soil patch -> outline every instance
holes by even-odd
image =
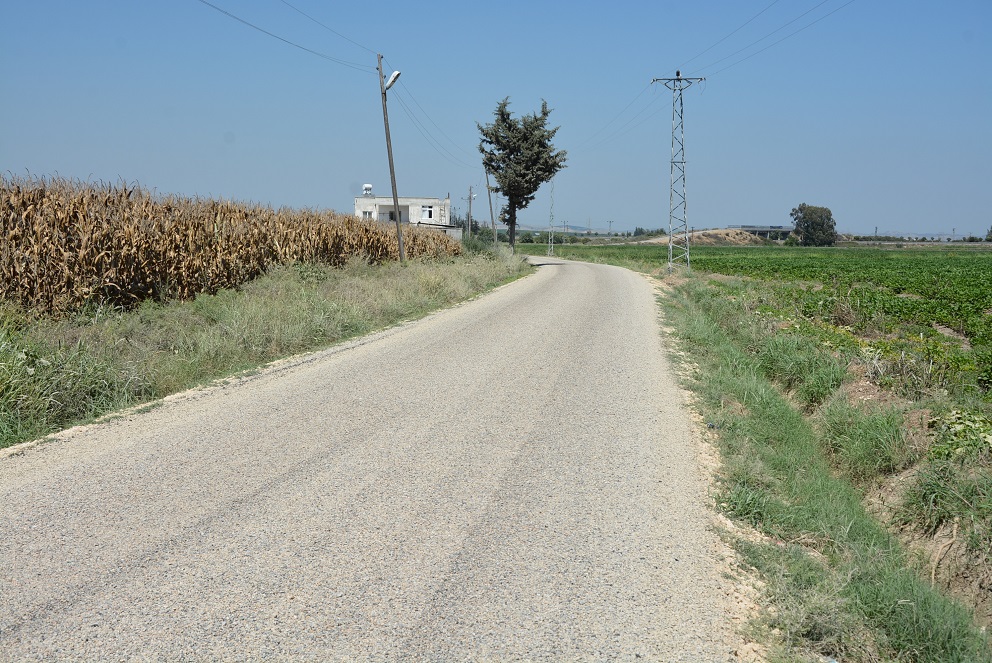
[[[690,234],[690,244],[717,246],[725,245],[734,246],[761,245],[765,245],[765,240],[745,231],[734,229],[719,229],[715,230],[697,231]]]
[[[904,502],[906,493],[916,481],[921,466],[916,466],[890,476],[865,494],[865,507],[880,521],[887,524],[903,545],[921,560],[921,574],[930,582],[972,609],[976,623],[983,628],[992,627],[992,563],[969,550],[963,534],[959,533],[957,524],[947,524],[932,536],[908,526],[897,525],[898,516]],[[910,455],[924,456],[931,440],[926,424],[932,415],[928,409],[911,410],[906,414],[904,428]]]
[[[958,341],[963,349],[967,350],[971,350],[971,346],[967,337],[948,327],[937,323],[935,323],[931,326],[937,331],[947,337]]]
[[[699,230],[689,233],[689,245],[732,246],[761,245],[767,244],[764,240],[750,233],[737,229],[714,229],[710,230]],[[660,236],[636,242],[638,244],[668,244],[669,240],[668,236]]]

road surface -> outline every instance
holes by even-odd
[[[250,377],[168,399],[156,408],[61,434],[52,442],[0,452],[0,660],[61,659],[568,660],[728,661],[734,642],[726,593],[687,414],[663,351],[652,288],[641,276],[618,268],[542,259],[538,273],[463,305],[331,350],[284,362]]]

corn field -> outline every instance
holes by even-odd
[[[155,195],[137,185],[88,184],[61,178],[24,178],[0,176],[0,300],[12,301],[39,313],[59,314],[75,310],[88,303],[103,303],[127,307],[146,299],[189,299],[200,293],[236,287],[260,275],[271,265],[299,262],[339,265],[356,256],[376,264],[399,257],[395,227],[322,211],[281,209],[219,200]],[[403,230],[405,252],[410,258],[459,254],[460,245],[440,232],[408,227]]]

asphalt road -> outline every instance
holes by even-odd
[[[602,660],[726,661],[733,644],[727,599],[686,411],[664,354],[652,288],[642,277],[622,269],[547,259],[538,273],[472,302],[331,350],[282,363],[249,378],[175,397],[148,411],[64,433],[51,442],[0,453],[0,660],[25,659]]]

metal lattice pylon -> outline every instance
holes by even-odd
[[[706,80],[702,78],[682,78],[679,71],[675,78],[653,79],[652,83],[661,81],[673,92],[672,141],[669,229],[669,259],[668,269],[671,274],[676,264],[684,264],[688,270],[691,266],[689,244],[689,232],[686,213],[685,158],[684,141],[683,106],[682,91],[697,82]]]

